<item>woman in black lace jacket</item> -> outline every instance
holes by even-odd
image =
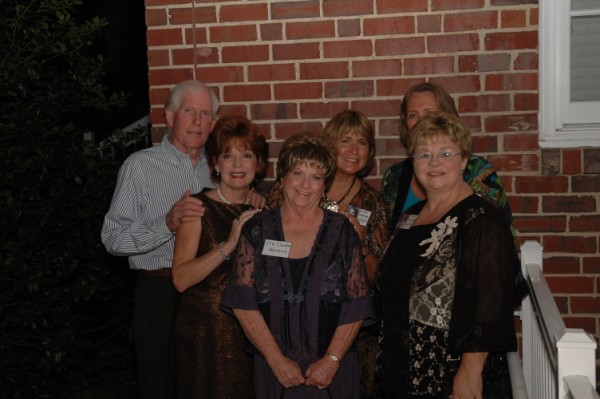
[[[461,177],[472,149],[469,129],[457,118],[447,114],[433,114],[422,119],[414,128],[409,139],[408,148],[415,175],[426,191],[427,200],[419,202],[402,214],[380,266],[377,278],[383,297],[382,384],[385,398],[451,398],[456,399],[511,398],[511,389],[505,354],[516,349],[517,345],[513,323],[513,310],[523,288],[514,284],[519,262],[510,227],[500,209],[478,196]]]

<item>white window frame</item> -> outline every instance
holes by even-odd
[[[592,147],[600,147],[600,102],[579,102],[573,105],[570,101],[570,25],[572,15],[582,15],[582,13],[571,13],[571,0],[541,0],[539,4],[540,19],[539,42],[539,143],[541,148]]]

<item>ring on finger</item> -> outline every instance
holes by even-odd
[[[183,219],[183,216],[178,219],[179,223],[182,223]]]
[[[287,386],[289,388],[291,388],[293,385],[294,384],[288,383]]]
[[[325,388],[326,387],[322,386],[319,385],[317,386],[319,390],[321,390]]]

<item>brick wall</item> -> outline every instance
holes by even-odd
[[[378,188],[384,170],[406,153],[398,141],[398,110],[403,93],[412,84],[425,80],[440,82],[455,98],[461,115],[472,128],[476,153],[487,157],[497,169],[507,188],[520,240],[536,239],[544,246],[545,273],[568,326],[584,328],[599,337],[600,331],[600,149],[541,150],[538,145],[537,119],[538,101],[538,2],[534,0],[382,0],[234,1],[146,0],[150,92],[154,141],[159,140],[164,131],[162,105],[169,87],[182,80],[195,77],[214,86],[222,102],[221,113],[244,114],[259,124],[271,143],[271,155],[275,160],[282,140],[300,129],[318,129],[334,114],[349,107],[362,111],[372,119],[376,128],[377,162],[368,181]]]

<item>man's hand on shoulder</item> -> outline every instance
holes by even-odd
[[[190,221],[198,219],[204,215],[205,209],[201,200],[191,196],[191,190],[187,190],[183,195],[170,209],[166,216],[166,224],[170,231],[175,232],[179,226],[184,221]]]

